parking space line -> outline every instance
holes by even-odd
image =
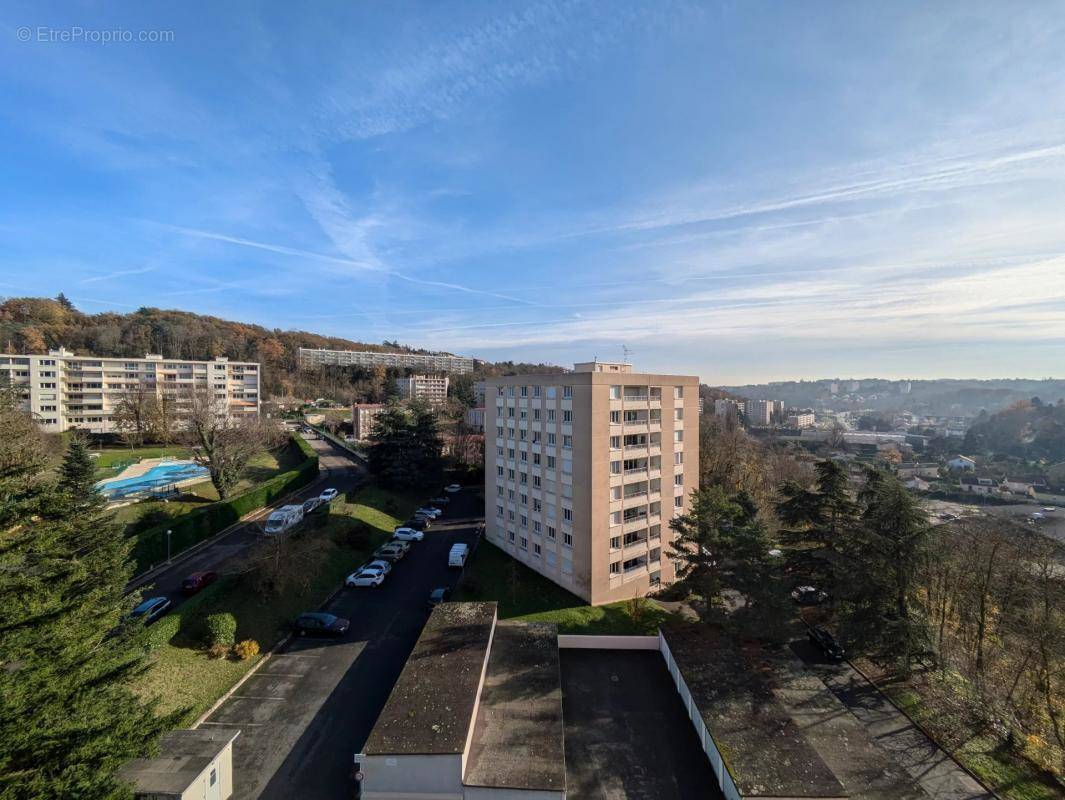
[[[276,677],[295,678],[302,678],[306,676],[302,674],[283,673],[270,672],[258,672],[257,675],[262,676]]]
[[[284,696],[257,696],[235,695],[231,695],[231,698],[236,699],[268,700],[283,700],[288,699]]]
[[[274,656],[274,658],[294,657],[310,658],[315,659],[320,658],[320,656],[315,654],[309,654],[294,652],[287,652],[283,653],[279,653]]]
[[[204,721],[199,724],[204,725],[216,725],[236,728],[253,727],[260,727],[264,725],[263,723],[253,723],[247,722],[243,723],[221,722]]]

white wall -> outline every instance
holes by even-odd
[[[593,649],[646,650],[660,650],[659,636],[581,635],[558,635],[558,648],[563,649]]]
[[[462,800],[463,795],[461,754],[445,755],[367,756],[358,756],[364,776],[362,787],[364,800]]]

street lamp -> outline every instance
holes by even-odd
[[[171,536],[172,532],[169,528],[166,532],[167,550],[167,563],[170,564],[171,562]]]

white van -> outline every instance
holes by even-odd
[[[469,550],[468,545],[461,543],[455,543],[452,547],[449,553],[448,564],[449,567],[463,567],[468,556]]]
[[[304,510],[303,505],[287,505],[281,507],[270,514],[264,526],[264,532],[268,534],[278,534],[283,533],[302,521],[304,514]]]

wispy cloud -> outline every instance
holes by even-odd
[[[134,269],[117,271],[106,274],[88,277],[78,281],[79,284],[89,284],[109,281],[118,278],[147,273],[155,271],[157,267],[145,267]]]

